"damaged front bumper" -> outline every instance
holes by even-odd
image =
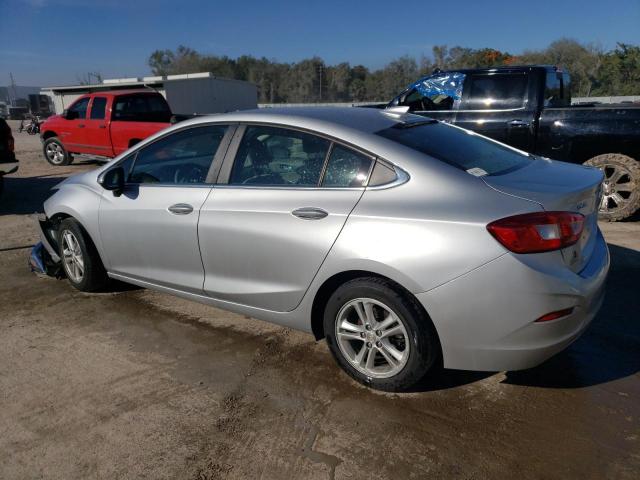
[[[56,277],[62,277],[61,259],[58,253],[58,247],[56,231],[56,226],[44,215],[38,215],[36,222],[36,226],[40,235],[40,241],[32,248],[29,259],[29,264],[31,271],[37,274]]]

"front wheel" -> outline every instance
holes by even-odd
[[[86,292],[90,292],[103,290],[108,285],[108,276],[97,251],[92,241],[78,222],[70,218],[61,222],[58,231],[58,243],[64,271],[69,281],[76,289]]]
[[[604,220],[613,221],[623,220],[632,216],[640,207],[640,163],[631,157],[621,154],[604,154],[591,158],[584,164],[602,169],[604,175],[602,199],[600,206],[599,217]]]
[[[416,384],[437,364],[441,354],[437,334],[430,319],[415,298],[394,283],[380,278],[368,277],[351,280],[339,287],[330,298],[325,309],[324,324],[327,343],[338,364],[355,380],[377,389],[389,391],[403,391]]]
[[[72,161],[72,157],[66,150],[60,140],[56,137],[50,137],[44,141],[43,148],[44,155],[46,159],[51,165],[58,166],[62,166],[69,165]]]

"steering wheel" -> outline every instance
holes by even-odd
[[[191,183],[202,183],[206,178],[207,171],[206,173],[203,168],[197,165],[192,164],[177,168],[174,174],[174,183],[178,184]]]

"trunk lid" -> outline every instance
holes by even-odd
[[[584,230],[579,241],[575,244],[561,250],[565,265],[576,273],[582,270],[593,253],[597,235],[597,220],[603,176],[602,172],[595,168],[544,159],[536,159],[526,166],[515,171],[500,175],[487,176],[481,177],[488,186],[500,192],[539,203],[545,211],[561,211],[578,212],[585,216]]]

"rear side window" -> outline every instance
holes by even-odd
[[[465,104],[462,108],[470,110],[501,109],[511,109],[523,107],[527,88],[528,76],[524,74],[484,74],[482,75],[472,75],[469,80],[468,95]]]
[[[328,140],[307,133],[289,129],[265,126],[248,126],[241,141],[235,160],[229,183],[234,184],[273,186],[314,187],[319,185],[323,167],[330,144]]]
[[[529,155],[507,146],[493,141],[470,131],[439,123],[430,123],[411,127],[401,124],[376,132],[376,134],[478,176],[503,174],[521,168],[531,161]]]
[[[348,148],[338,145],[334,145],[329,158],[322,184],[323,187],[363,187],[366,181],[371,167],[372,159],[365,155]]]
[[[112,115],[112,120],[117,121],[159,122],[169,123],[172,114],[169,107],[164,98],[158,95],[129,95],[116,98]]]
[[[105,97],[94,97],[91,108],[90,119],[105,119],[105,111],[107,100]]]
[[[169,135],[144,147],[138,151],[129,179],[130,183],[195,184],[205,183],[207,175],[215,154],[225,134],[227,127],[219,125],[210,125],[182,130]]]

